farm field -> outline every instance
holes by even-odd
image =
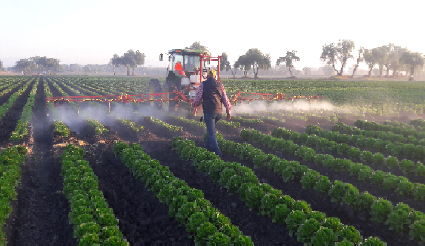
[[[313,100],[301,99],[274,101],[239,101],[232,105],[232,121],[220,120],[216,126],[222,159],[203,149],[205,125],[189,111],[189,105],[181,101],[178,112],[160,111],[149,102],[137,103],[112,102],[110,114],[108,103],[99,101],[71,102],[46,103],[46,97],[112,95],[149,93],[149,79],[133,77],[40,76],[0,76],[0,245],[89,245],[96,242],[105,245],[141,245],[162,244],[191,245],[207,243],[245,245],[302,245],[306,243],[323,246],[334,241],[367,245],[417,245],[425,240],[425,84],[421,82],[350,81],[222,81],[230,98],[238,92],[282,93],[291,97],[302,95],[320,95],[326,98]]]

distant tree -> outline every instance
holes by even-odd
[[[322,61],[327,62],[327,64],[332,65],[333,69],[337,72],[337,76],[342,76],[344,67],[345,67],[348,60],[348,59],[353,58],[352,51],[355,47],[354,41],[350,40],[339,40],[338,45],[337,43],[336,47],[334,43],[327,45],[322,46],[322,53],[320,57]],[[338,71],[336,68],[336,63],[339,61],[341,65],[341,69]]]
[[[32,66],[32,62],[28,59],[20,59],[20,60],[16,62],[14,69],[18,71],[22,71],[25,75],[26,74],[30,71]]]
[[[416,68],[423,68],[424,62],[424,57],[422,53],[416,52],[415,53],[411,52],[405,52],[400,58],[400,60],[410,68],[410,75],[413,76],[414,76],[415,67]]]
[[[48,58],[46,64],[46,66],[47,72],[52,71],[58,71],[60,64],[60,60],[53,58]]]
[[[370,76],[372,75],[372,71],[374,67],[378,62],[378,52],[377,48],[372,48],[374,49],[365,49],[364,54],[363,53],[365,63],[367,64],[369,69],[368,74],[368,76]]]
[[[311,68],[309,67],[305,67],[303,68],[304,74],[304,75],[308,76],[311,75]]]
[[[387,45],[381,46],[385,48],[387,53],[387,57],[386,61],[384,65],[386,70],[386,77],[389,77],[390,66],[391,62],[391,55],[394,51],[394,46],[395,48],[394,44],[390,43],[388,44],[390,45]]]
[[[251,69],[253,69],[255,77],[256,78],[258,78],[258,71],[260,68],[266,70],[270,67],[271,67],[270,56],[269,54],[264,54],[259,50],[257,48],[253,48],[248,50],[245,54],[239,57],[235,64],[235,67],[239,68],[240,67],[244,70],[244,74],[245,78],[247,76],[247,72]]]
[[[379,70],[379,76],[382,76],[384,67],[388,62],[388,58],[389,54],[388,48],[386,46],[383,46],[375,48],[375,54],[377,63]]]
[[[42,57],[36,56],[38,57],[34,57],[33,59],[39,69],[39,71],[41,71],[47,68],[48,64],[47,65],[48,61],[48,58],[46,56]]]
[[[114,54],[112,58],[111,57],[110,61],[109,65],[110,63],[113,67],[113,72],[115,76],[115,67],[119,67],[120,64],[122,64],[121,57],[119,55],[115,54]]]
[[[351,78],[353,78],[357,69],[358,68],[360,63],[364,61],[364,51],[365,51],[364,47],[360,47],[358,51],[358,53],[356,63],[354,66],[353,70],[353,74],[352,74]]]
[[[189,49],[200,50],[209,52],[207,47],[202,45],[201,45],[200,41],[197,41],[193,43],[190,47],[185,47]]]
[[[226,52],[223,52],[221,56],[222,56],[220,60],[220,71],[224,71],[223,70],[227,71],[231,70],[231,66],[229,60],[228,62],[228,57]]]
[[[135,53],[131,48],[130,50],[129,50],[125,53],[121,59],[123,66],[124,64],[127,68],[127,76],[131,75],[130,74],[130,67],[132,70],[132,75],[134,75],[134,69],[139,65],[143,65],[145,60],[145,56],[144,53],[140,53],[138,49]]]
[[[4,70],[3,69],[3,63],[0,59],[0,71]]]
[[[238,67],[237,68],[236,63],[233,67],[233,68],[230,69],[231,72],[233,76],[233,78],[235,78],[237,73]]]
[[[292,78],[292,73],[291,69],[295,66],[293,65],[294,61],[300,61],[300,59],[296,54],[297,51],[293,50],[291,51],[287,51],[286,56],[284,57],[279,57],[276,62],[276,66],[279,66],[280,63],[283,62],[287,65],[285,66],[288,67],[291,76]]]
[[[243,55],[238,58],[239,59],[235,62],[234,67],[236,72],[237,69],[243,70],[244,74],[244,77],[247,77],[247,74],[250,69],[250,64],[247,60],[245,55]]]
[[[390,60],[389,66],[390,68],[393,72],[392,76],[398,76],[400,70],[402,69],[403,65],[402,61],[400,61],[401,56],[406,52],[408,52],[408,50],[399,46],[393,46],[393,50],[390,52],[389,57],[389,62]]]

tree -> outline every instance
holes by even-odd
[[[414,53],[409,51],[409,52],[402,53],[404,54],[400,57],[400,60],[410,68],[410,74],[412,78],[414,75],[415,68],[419,68],[418,67],[422,68],[424,64],[424,55],[423,57],[422,53],[416,52]]]
[[[223,52],[221,56],[220,63],[220,71],[224,71],[223,70],[227,71],[231,70],[231,66],[229,60],[228,62],[228,57],[226,52]]]
[[[276,62],[276,66],[279,66],[280,63],[283,62],[287,65],[285,66],[288,67],[291,77],[293,77],[291,69],[294,67],[293,62],[296,61],[300,61],[300,59],[296,54],[297,51],[293,50],[291,51],[287,51],[286,56],[284,57],[279,57]]]
[[[109,65],[110,63],[113,67],[113,72],[115,76],[115,67],[118,67],[121,63],[122,65],[121,57],[119,56],[120,55],[114,54],[112,58],[111,57],[110,61]]]
[[[357,57],[356,64],[355,64],[353,69],[353,73],[351,77],[353,78],[356,71],[359,66],[360,62],[363,62],[364,60],[364,51],[365,51],[364,47],[360,47],[358,51],[358,55]]]
[[[378,54],[377,48],[375,48],[371,50],[369,49],[365,49],[363,54],[364,60],[367,64],[369,69],[368,76],[371,76],[372,70],[377,63],[377,52]]]
[[[348,60],[348,59],[353,58],[352,51],[355,47],[354,41],[350,40],[339,40],[338,45],[337,43],[336,47],[334,43],[327,45],[322,46],[322,53],[320,57],[322,61],[327,62],[327,64],[332,65],[333,69],[337,72],[337,76],[342,76],[343,72],[343,70]],[[341,65],[341,68],[339,72],[336,68],[336,63],[339,61]]]
[[[311,75],[311,68],[309,67],[305,67],[303,68],[304,74],[304,75],[308,76]]]
[[[4,70],[3,69],[3,63],[0,59],[0,71]]]
[[[384,66],[388,63],[389,50],[388,49],[386,46],[382,46],[377,48],[376,47],[375,52],[376,60],[378,65],[379,71],[379,76],[382,76]]]
[[[60,66],[59,63],[60,65],[60,60],[53,58],[48,58],[46,64],[47,72],[49,72],[51,70],[58,71],[58,70]]]
[[[132,75],[134,75],[134,70],[137,66],[138,65],[143,65],[144,63],[145,57],[144,53],[140,53],[138,49],[135,53],[131,48],[130,50],[129,50],[125,53],[121,59],[123,66],[124,64],[127,68],[127,76],[131,75],[130,74],[130,67],[132,70]]]
[[[245,78],[247,76],[247,72],[251,69],[253,69],[255,76],[255,78],[258,78],[258,71],[260,68],[266,70],[270,67],[271,67],[270,56],[269,54],[264,54],[259,50],[257,48],[253,48],[248,50],[245,54],[239,57],[235,64],[236,69],[240,67],[244,70],[244,74]]]
[[[408,50],[399,46],[394,46],[392,51],[390,52],[389,57],[390,64],[389,65],[390,68],[393,72],[393,77],[396,76],[398,76],[400,70],[402,69],[403,65],[402,61],[400,61],[400,57],[406,52],[408,52]]]
[[[190,47],[186,47],[187,49],[200,50],[208,52],[208,48],[207,47],[200,44],[200,41],[197,41],[193,43],[192,44]]]
[[[30,72],[32,64],[31,61],[28,59],[20,59],[20,60],[16,62],[16,64],[14,68],[16,69],[14,70],[22,71],[25,75],[29,70]]]

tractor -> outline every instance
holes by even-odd
[[[221,56],[215,57],[211,57],[209,53],[203,50],[183,49],[173,49],[168,51],[168,58],[169,64],[167,68],[167,75],[165,84],[162,89],[158,80],[153,78],[150,82],[149,94],[168,93],[168,98],[166,94],[161,94],[161,98],[169,99],[162,101],[151,101],[151,106],[156,106],[164,111],[167,110],[172,111],[176,111],[178,106],[179,101],[191,102],[196,96],[197,89],[202,81],[206,79],[206,75],[211,61],[217,61],[218,63],[216,68],[218,72],[217,75],[217,80],[219,80],[220,62]],[[162,62],[164,58],[164,54],[160,54],[159,59]],[[159,99],[159,96],[155,96],[155,99]]]

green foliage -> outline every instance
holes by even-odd
[[[309,218],[311,219],[306,220],[303,224],[299,226],[297,233],[297,240],[298,242],[307,243],[311,242],[311,238],[320,228],[320,223],[315,219],[313,218]]]
[[[425,244],[425,219],[421,219],[419,220],[415,220],[413,224],[409,226],[410,228],[409,235],[411,240],[415,240],[423,244],[424,242]]]
[[[332,203],[333,202],[342,202],[344,196],[346,191],[346,184],[341,181],[337,180],[336,179],[330,188],[328,194],[330,195]]]
[[[309,169],[302,177],[300,182],[301,182],[303,190],[304,189],[312,189],[319,179],[320,175],[320,173],[316,171]]]
[[[298,210],[293,210],[288,216],[285,221],[287,226],[287,228],[289,231],[290,236],[292,236],[304,222],[307,218],[306,214],[302,211]]]
[[[313,189],[316,191],[327,194],[329,191],[331,187],[331,183],[328,177],[326,176],[320,176],[318,179],[318,180],[314,186]]]
[[[332,245],[336,240],[336,235],[335,235],[333,230],[323,226],[319,228],[319,229],[316,233],[312,238],[312,241],[313,245],[322,246]]]
[[[385,224],[389,225],[389,230],[394,230],[401,233],[403,232],[407,232],[410,225],[411,225],[411,221],[410,220],[409,215],[413,210],[407,205],[400,202],[396,205],[391,213],[389,213],[388,218],[385,222]]]
[[[390,201],[380,198],[376,200],[375,200],[372,205],[371,208],[371,213],[372,217],[371,220],[377,223],[383,223],[387,220],[389,213],[393,210],[393,206]]]

